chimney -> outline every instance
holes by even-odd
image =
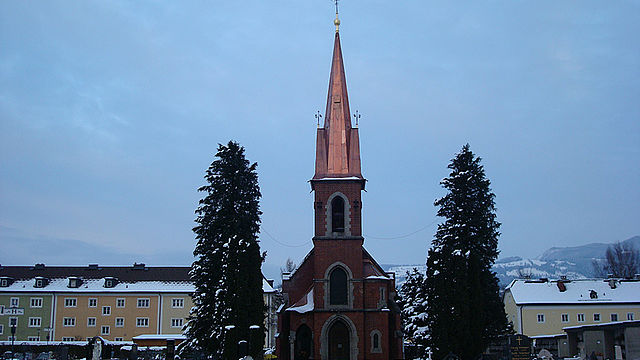
[[[558,288],[560,292],[565,292],[567,290],[566,287],[565,283],[563,281],[559,281],[556,283]]]
[[[145,263],[134,263],[133,266],[133,270],[147,270]]]

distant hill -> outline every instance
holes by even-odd
[[[592,263],[593,259],[603,259],[607,248],[614,243],[593,243],[587,245],[571,247],[554,247],[547,250],[540,256],[534,259],[526,259],[516,256],[498,259],[493,267],[503,287],[509,284],[513,279],[527,275],[537,278],[559,278],[565,276],[570,279],[590,278],[593,273]],[[396,283],[399,287],[405,280],[407,271],[411,271],[414,267],[423,272],[427,271],[425,265],[410,265],[382,264],[384,270],[396,273]],[[625,243],[631,243],[636,249],[640,249],[640,236],[635,236],[621,242]]]

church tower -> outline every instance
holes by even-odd
[[[339,32],[339,20],[336,13],[336,29],[324,124],[317,129],[315,174],[311,180],[311,187],[315,194],[314,208],[315,218],[314,246],[296,270],[290,274],[283,274],[282,291],[286,302],[278,311],[277,355],[279,359],[290,360],[320,359],[324,360],[403,359],[399,309],[393,300],[395,293],[395,278],[384,271],[363,246],[361,215],[362,204],[361,197],[366,182],[361,171],[358,127],[352,127]]]

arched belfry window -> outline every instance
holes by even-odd
[[[345,270],[340,267],[336,267],[335,269],[331,271],[329,279],[330,287],[329,285],[330,305],[348,305],[348,295],[347,291],[348,287],[347,274]]]
[[[344,199],[340,196],[336,196],[331,202],[331,222],[332,232],[338,232],[343,233],[345,230],[345,204]]]

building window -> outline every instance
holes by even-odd
[[[537,314],[537,322],[540,323],[544,323],[545,321],[545,319],[544,314]]]
[[[136,326],[139,327],[148,327],[149,325],[149,318],[143,317],[145,318],[139,318],[141,317],[137,318],[136,319]]]
[[[113,288],[115,286],[114,281],[113,279],[105,279],[104,286],[104,287],[109,288]]]
[[[116,307],[119,308],[124,308],[126,303],[126,302],[125,298],[117,298],[116,301]]]
[[[613,322],[618,321],[618,315],[617,313],[613,313],[611,314],[610,315],[610,320]]]
[[[115,336],[114,341],[123,341],[123,337],[116,337]]]
[[[150,304],[150,299],[148,298],[138,298],[137,301],[137,307],[140,308],[149,308]]]
[[[115,320],[115,327],[124,327],[124,323],[125,319],[122,317],[117,317]]]
[[[2,335],[4,331],[4,325],[2,324],[0,324],[0,335]]]
[[[73,337],[62,337],[62,341],[66,342],[75,341],[75,338]]]
[[[1,279],[0,282],[0,286],[3,287],[8,287],[8,279]]]
[[[94,317],[88,317],[87,320],[87,327],[95,327],[96,325],[96,318]]]
[[[88,307],[97,307],[97,298],[89,298],[88,301]]]
[[[566,314],[561,314],[561,321],[565,323],[569,322],[569,314],[564,313]]]
[[[585,320],[585,314],[581,313],[579,314],[577,314],[577,321],[580,322],[584,322]]]
[[[31,298],[30,301],[30,307],[33,308],[42,308],[43,299],[41,298]]]
[[[19,298],[17,297],[12,297],[10,300],[10,307],[18,307],[19,305]]]
[[[39,317],[29,317],[29,327],[41,327],[41,318]]]
[[[593,316],[593,320],[597,322],[599,322],[601,317],[600,318],[600,313],[594,313]]]
[[[110,327],[108,326],[101,326],[101,335],[109,335],[110,333]]]
[[[111,307],[109,306],[103,306],[102,309],[102,314],[103,316],[107,316],[111,315]]]
[[[348,301],[347,286],[348,288],[347,279],[347,272],[340,267],[336,267],[331,271],[329,280],[330,284],[329,288],[330,302],[331,305],[347,305]]]
[[[382,304],[383,302],[383,305],[386,301],[385,290],[386,289],[381,287],[379,290],[380,294],[380,300]]]
[[[74,327],[76,322],[76,321],[75,317],[64,317],[63,320],[63,326],[66,327]]]
[[[340,196],[336,196],[331,202],[331,220],[332,232],[339,232],[341,233],[345,231],[345,204],[344,199]]]
[[[181,328],[183,325],[183,318],[172,318],[171,321],[171,327],[176,328]]]
[[[28,341],[38,341],[40,340],[38,336],[28,336]]]
[[[42,279],[36,279],[35,286],[36,288],[40,288],[44,287],[44,280]]]
[[[633,312],[629,312],[628,314],[627,312],[627,320],[634,320],[634,314]]]
[[[64,303],[64,307],[77,307],[77,299],[75,298],[65,298]]]
[[[184,298],[173,298],[172,301],[172,308],[183,308],[184,306]]]
[[[10,341],[15,341],[16,339],[16,337],[14,336],[8,336],[7,340]]]
[[[375,330],[371,332],[371,352],[374,353],[380,353],[382,352],[381,345],[381,335],[379,331]]]
[[[18,318],[16,317],[10,317],[9,320],[9,326],[13,327],[18,325]]]

